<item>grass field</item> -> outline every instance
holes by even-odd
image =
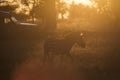
[[[84,39],[86,43],[86,48],[82,48],[78,46],[74,45],[70,52],[70,53],[74,59],[74,61],[72,61],[67,57],[65,55],[62,62],[60,55],[55,56],[54,59],[53,63],[49,62],[49,60],[45,63],[43,63],[43,45],[44,39],[33,41],[32,42],[28,40],[29,41],[4,41],[0,43],[1,45],[1,50],[2,54],[1,55],[1,63],[2,67],[1,68],[1,80],[7,80],[10,78],[9,77],[13,79],[11,80],[120,80],[119,74],[120,68],[119,61],[120,63],[119,44],[118,46],[119,42],[116,38],[120,38],[117,36],[115,36],[115,32],[103,31],[104,32],[100,31],[83,30],[84,32]],[[64,34],[64,32],[63,28],[59,28],[58,30],[58,34]]]

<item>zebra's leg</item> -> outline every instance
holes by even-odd
[[[49,56],[49,60],[52,65],[54,62],[54,60],[55,56],[53,52],[49,53],[52,55]]]
[[[65,63],[64,62],[64,55],[62,54],[61,53],[60,58],[61,64]]]
[[[66,55],[72,62],[74,60],[71,54],[69,53],[70,52],[66,53]]]
[[[54,57],[51,52],[52,51],[45,51],[44,53],[43,60],[44,64],[46,62],[49,64],[53,63],[53,59]]]
[[[48,50],[44,50],[43,59],[44,64],[49,57],[49,51]]]

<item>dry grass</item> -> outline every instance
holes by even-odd
[[[113,38],[115,35],[112,36],[111,37],[109,32],[104,32],[94,31],[89,29],[85,30],[86,29],[82,29],[79,31],[83,31],[85,35],[84,38],[84,39],[86,43],[86,48],[81,48],[77,46],[73,46],[73,47],[70,52],[70,53],[74,59],[74,61],[72,61],[66,56],[65,55],[61,62],[61,58],[59,54],[54,57],[54,61],[51,63],[48,59],[45,64],[44,62],[43,64],[43,45],[44,39],[40,41],[36,41],[32,42],[31,41],[23,42],[7,42],[9,43],[3,42],[1,43],[2,49],[2,50],[5,54],[2,61],[5,65],[3,66],[6,66],[6,64],[11,64],[7,67],[11,67],[12,64],[12,70],[13,71],[12,76],[12,80],[62,80],[60,79],[65,80],[119,80],[119,65],[118,65],[120,60],[119,59],[119,55],[117,51],[114,49],[118,49],[118,47],[116,47],[117,41],[116,43],[117,40]],[[63,35],[70,31],[71,30],[75,29],[71,26],[67,24],[60,24],[58,29],[57,32],[59,34]],[[63,27],[60,27],[60,25],[64,25],[64,29]],[[6,72],[6,74],[8,73],[10,72]]]

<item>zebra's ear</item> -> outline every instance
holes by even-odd
[[[82,37],[85,35],[81,32],[80,35]]]

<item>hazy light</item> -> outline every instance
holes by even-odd
[[[80,3],[84,5],[91,6],[94,4],[89,0],[62,0],[64,1],[68,4],[71,4],[73,2],[76,4],[80,4]]]

